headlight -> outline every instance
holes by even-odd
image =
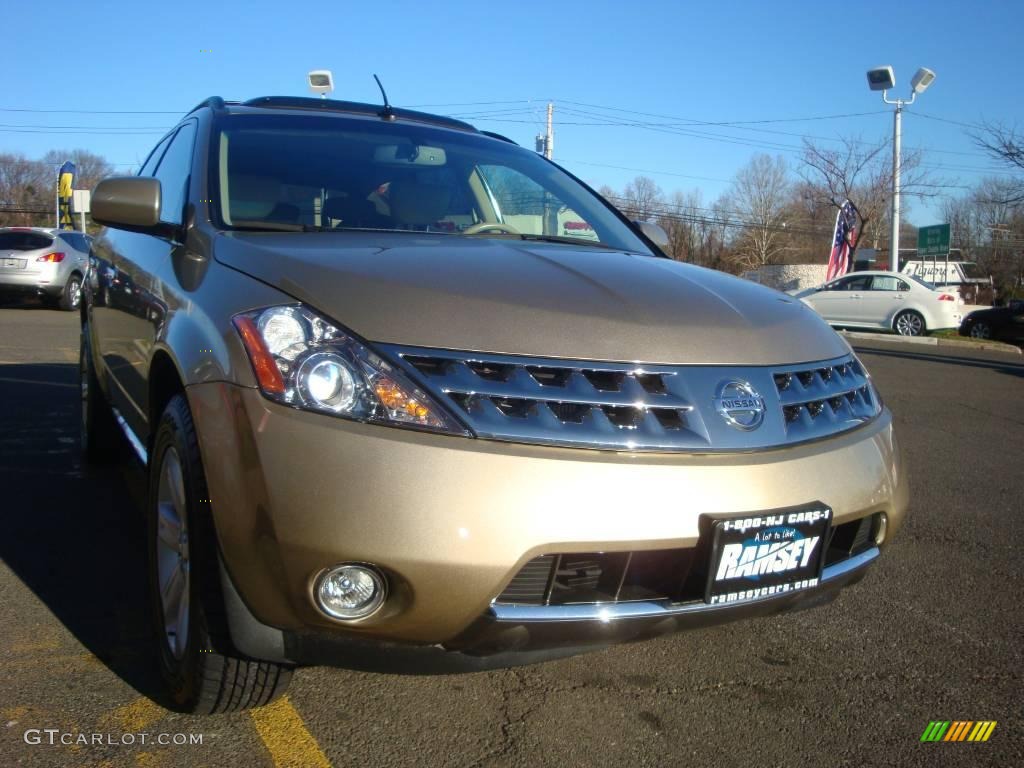
[[[303,306],[280,306],[240,314],[232,318],[248,354],[261,391],[268,398],[282,404],[355,420],[421,428],[463,435],[470,433],[399,370],[343,330]]]

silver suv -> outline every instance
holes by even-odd
[[[0,292],[38,295],[46,302],[68,311],[77,310],[80,304],[82,284],[87,271],[90,246],[89,237],[80,232],[22,227],[0,228]]]

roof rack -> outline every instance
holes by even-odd
[[[225,109],[225,102],[223,98],[218,96],[211,96],[198,104],[186,114],[190,114],[204,107],[210,107],[215,111],[219,111]]]
[[[383,106],[356,102],[304,97],[269,96],[255,98],[242,102],[239,106],[252,107],[288,109],[299,109],[317,111],[340,112],[381,117]],[[399,108],[392,108],[391,113],[395,118],[418,121],[469,132],[478,133],[477,129],[468,123],[452,118]]]
[[[505,136],[495,132],[485,130],[481,130],[480,133],[487,136],[509,143],[519,146],[517,142]]]

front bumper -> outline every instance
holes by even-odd
[[[833,525],[883,511],[888,518],[888,539],[899,529],[907,508],[907,480],[888,410],[865,427],[828,439],[777,450],[737,455],[633,454],[522,445],[444,436],[355,423],[277,406],[251,388],[210,382],[188,388],[207,475],[213,513],[229,584],[255,626],[280,631],[279,656],[300,662],[321,658],[320,646],[416,645],[490,654],[521,653],[637,639],[673,629],[797,607],[829,597],[863,573],[872,555],[812,590],[728,607],[621,604],[618,617],[544,614],[554,619],[491,605],[523,563],[546,553],[688,548],[698,545],[701,518],[788,507],[819,500],[833,508]],[[362,623],[342,624],[324,617],[311,602],[312,580],[321,569],[345,561],[373,562],[387,574],[393,588],[385,608]]]

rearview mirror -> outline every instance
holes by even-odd
[[[99,182],[92,193],[91,206],[91,214],[94,222],[118,229],[155,234],[164,234],[163,230],[174,225],[163,224],[160,219],[161,201],[161,186],[159,180],[149,177],[111,177]]]
[[[404,145],[385,145],[377,147],[374,153],[374,161],[379,164],[428,166],[433,167],[446,165],[446,153],[444,148],[406,144]]]
[[[634,221],[634,223],[646,237],[656,244],[660,248],[665,248],[669,246],[669,239],[667,234],[661,226],[652,222],[644,221]]]

